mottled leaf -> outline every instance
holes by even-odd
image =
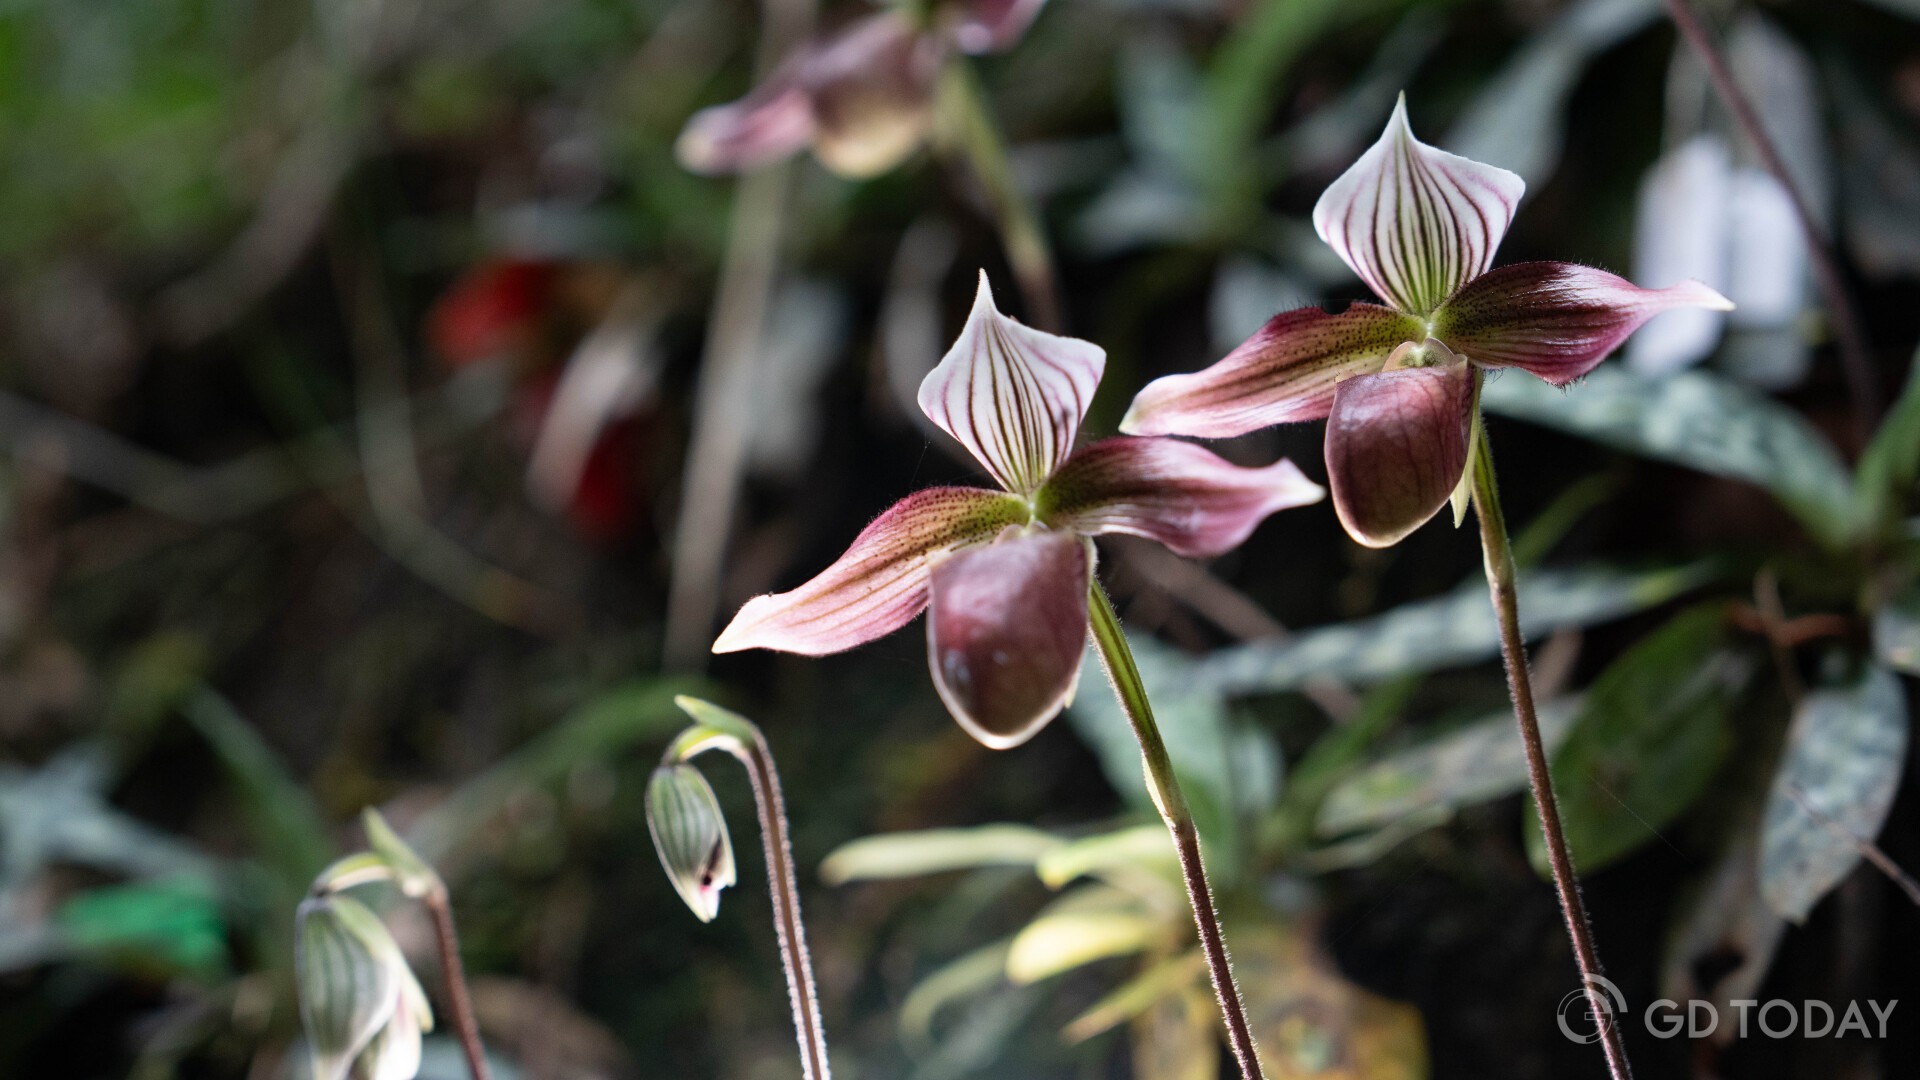
[[[1641,376],[1619,366],[1602,366],[1578,386],[1563,392],[1535,380],[1512,377],[1488,380],[1481,399],[1489,411],[1553,427],[1621,449],[1761,486],[1795,514],[1816,539],[1838,548],[1854,531],[1850,479],[1836,452],[1805,419],[1778,403],[1704,372],[1694,371],[1656,380]]]
[[[1524,747],[1511,710],[1503,710],[1422,743],[1391,754],[1343,779],[1325,798],[1318,813],[1317,830],[1322,836],[1335,836],[1357,830],[1386,827],[1404,819],[1438,810],[1448,812],[1524,790],[1528,782]],[[1539,711],[1540,727],[1550,752],[1561,744],[1572,726],[1578,702],[1572,698],[1543,703]]]
[[[1875,839],[1890,809],[1905,762],[1909,734],[1905,695],[1898,678],[1883,668],[1870,667],[1850,685],[1822,687],[1807,695],[1797,710],[1782,761],[1769,792],[1761,842],[1760,888],[1771,909],[1796,923],[1804,920],[1820,898],[1844,877],[1860,859],[1859,843]]]
[[[1875,614],[1872,633],[1875,657],[1883,664],[1906,674],[1920,676],[1920,590],[1910,590],[1886,604]]]
[[[1363,683],[1476,662],[1499,655],[1498,629],[1486,588],[1477,576],[1443,597],[1407,604],[1377,616],[1305,631],[1284,642],[1258,642],[1219,650],[1200,660],[1179,665],[1162,676],[1168,693],[1190,695],[1204,691],[1233,694],[1295,689],[1316,676]],[[1562,628],[1596,624],[1666,602],[1710,579],[1709,567],[1698,565],[1637,571],[1603,567],[1540,571],[1520,576],[1522,630],[1530,641]]]
[[[1689,807],[1707,785],[1732,740],[1727,716],[1754,667],[1747,657],[1730,650],[1724,607],[1713,603],[1685,612],[1636,644],[1607,668],[1588,691],[1568,735],[1550,762],[1568,844],[1577,867],[1585,873],[1596,870],[1662,837],[1660,831]],[[1545,872],[1546,858],[1536,814],[1527,812],[1526,839],[1536,867]]]

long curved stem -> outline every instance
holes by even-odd
[[[473,1080],[489,1080],[490,1074],[468,990],[448,893],[443,886],[429,890],[422,900],[434,923],[444,985],[454,1029],[462,1048]]]
[[[763,736],[755,729],[752,741],[728,740],[724,747],[744,765],[751,783],[760,824],[775,925],[787,982],[805,1080],[830,1080],[826,1038],[817,1000],[816,984],[808,950],[791,851],[784,799],[773,758]]]
[[[1015,274],[1033,326],[1056,333],[1063,329],[1063,312],[1059,297],[1053,255],[1037,210],[1018,183],[1002,136],[987,105],[977,78],[963,59],[950,62],[942,76],[940,100],[946,111],[948,149],[965,161],[982,186],[1008,261]]]
[[[1515,565],[1498,492],[1491,450],[1477,407],[1474,418],[1473,458],[1470,462],[1472,495],[1481,532],[1486,574],[1499,624],[1503,660],[1520,734],[1525,748],[1528,774],[1563,915],[1593,1016],[1599,1018],[1602,1044],[1613,1080],[1631,1080],[1632,1073],[1614,1008],[1605,995],[1602,970],[1562,825],[1537,714],[1518,611]]]
[[[1173,837],[1213,986],[1227,1027],[1230,1042],[1244,1080],[1261,1080],[1263,1075],[1241,997],[1233,975],[1202,858],[1197,830],[1155,721],[1144,684],[1118,618],[1105,592],[1096,581],[1090,587],[1090,612],[1093,637],[1104,669],[1141,746],[1149,792]]]
[[[1687,0],[1666,0],[1666,6],[1678,32],[1702,61],[1715,88],[1765,166],[1788,195],[1808,244],[1815,280],[1829,310],[1860,439],[1864,442],[1879,412],[1880,396],[1862,323],[1848,295],[1832,241],[1812,213],[1811,206],[1789,170],[1754,107],[1739,86],[1727,62]]]

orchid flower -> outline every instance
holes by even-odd
[[[1371,547],[1391,546],[1429,520],[1461,485],[1467,464],[1480,370],[1515,367],[1562,387],[1583,376],[1653,315],[1679,306],[1729,310],[1727,299],[1695,280],[1662,289],[1644,289],[1600,269],[1563,262],[1527,262],[1491,269],[1494,254],[1516,211],[1525,183],[1511,172],[1445,152],[1417,140],[1410,129],[1403,95],[1379,140],[1322,194],[1312,215],[1317,232],[1386,304],[1355,303],[1338,313],[1308,308],[1280,313],[1221,361],[1203,371],[1160,378],[1141,390],[1120,428],[1127,433],[1225,438],[1279,423],[1328,418],[1325,453],[1334,506],[1349,535]]]
[[[1286,459],[1261,469],[1236,466],[1195,445],[1171,439],[1116,437],[1073,451],[1076,436],[1104,369],[1105,353],[1092,343],[1034,330],[998,312],[984,272],[974,305],[957,342],[921,384],[917,400],[927,417],[962,444],[995,480],[999,488],[939,487],[917,491],[881,514],[831,567],[791,592],[757,597],[743,606],[712,647],[718,653],[759,648],[816,656],[843,651],[898,630],[926,609],[931,675],[945,705],[964,729],[987,746],[1006,749],[1026,741],[1065,706],[1075,689],[1089,628],[1089,592],[1094,559],[1089,536],[1120,532],[1154,539],[1184,557],[1211,557],[1235,548],[1269,513],[1318,501],[1325,493]]]
[[[954,50],[969,54],[997,53],[1013,47],[1035,19],[1046,0],[948,0],[919,15],[899,8],[865,17],[828,36],[802,44],[764,82],[738,101],[702,110],[691,118],[675,148],[683,165],[704,175],[740,172],[781,160],[809,146],[830,170],[854,178],[872,177],[897,165],[919,146],[931,129],[934,88],[939,70]]]

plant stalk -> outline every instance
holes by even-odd
[[[805,1080],[831,1080],[826,1039],[817,999],[816,984],[808,950],[790,844],[785,805],[774,760],[764,738],[756,729],[752,742],[729,738],[716,744],[737,758],[748,772],[760,825],[775,927],[783,963]]]
[[[461,1045],[473,1080],[489,1080],[490,1074],[468,990],[448,892],[443,886],[428,891],[421,899],[434,924],[444,986],[455,1032]]]
[[[1263,1080],[1263,1075],[1241,997],[1234,978],[1204,866],[1197,830],[1155,721],[1146,689],[1118,618],[1106,594],[1097,581],[1091,584],[1089,609],[1092,633],[1105,672],[1141,746],[1148,790],[1173,838],[1212,982],[1243,1080]]]
[[[1811,206],[1790,172],[1754,107],[1737,82],[1727,62],[1688,0],[1665,0],[1674,26],[1705,66],[1711,82],[1765,166],[1787,193],[1807,242],[1815,279],[1830,315],[1860,443],[1864,443],[1879,413],[1881,399],[1866,338],[1858,312],[1850,300],[1832,240],[1813,215]]]
[[[1486,574],[1499,625],[1502,655],[1518,727],[1526,753],[1528,775],[1563,915],[1592,1015],[1599,1018],[1601,1041],[1613,1080],[1632,1080],[1620,1025],[1603,990],[1602,969],[1565,836],[1538,720],[1519,617],[1515,568],[1508,532],[1499,499],[1491,450],[1476,401],[1470,487],[1481,534]]]
[[[946,111],[949,128],[942,142],[949,151],[965,161],[982,186],[1007,258],[1017,279],[1032,325],[1047,332],[1062,332],[1064,325],[1052,252],[1036,208],[1019,185],[1007,151],[1005,140],[994,120],[976,76],[964,60],[955,59],[943,71],[939,98]]]

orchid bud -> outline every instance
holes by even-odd
[[[373,807],[366,807],[362,815],[363,828],[373,852],[390,872],[395,885],[408,897],[417,899],[444,889],[439,876],[398,834]]]
[[[654,771],[647,790],[646,805],[649,829],[662,864],[672,885],[700,920],[707,923],[717,915],[721,890],[736,883],[735,864],[725,820],[715,795],[702,774],[690,764],[662,765]]]
[[[432,1026],[431,1013],[422,990],[384,924],[371,910],[352,898],[329,894],[304,901],[296,914],[296,972],[301,1018],[308,1040],[314,1080],[411,1080],[418,1072],[420,1032]]]

